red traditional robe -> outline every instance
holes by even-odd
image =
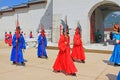
[[[33,38],[33,36],[31,32],[29,35],[29,38]]]
[[[8,34],[8,42],[9,46],[12,46],[12,34]]]
[[[5,42],[7,45],[8,41],[8,34],[6,32],[5,37]]]
[[[69,37],[65,37],[64,35],[61,35],[59,41],[58,45],[59,51],[58,55],[57,56],[56,60],[53,66],[54,71],[62,71],[66,73],[67,74],[72,74],[76,72],[77,72],[77,70],[74,64],[70,55],[70,47],[69,43],[70,41]]]
[[[81,37],[79,33],[75,33],[73,41],[74,41],[73,47],[72,51],[71,56],[73,60],[77,60],[84,61],[85,59],[84,49],[82,44]]]

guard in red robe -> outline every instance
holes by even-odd
[[[33,38],[32,30],[29,35],[29,38]]]
[[[80,28],[78,26],[76,29],[75,35],[74,33],[73,46],[71,56],[74,61],[79,61],[83,63],[85,63],[85,56],[84,49],[82,44],[81,37]]]
[[[55,61],[54,65],[53,66],[53,70],[56,72],[63,72],[68,75],[71,75],[76,76],[77,69],[76,68],[70,55],[70,43],[69,45],[70,41],[70,38],[68,34],[69,34],[68,31],[68,29],[66,29],[65,25],[63,25],[64,29],[63,30],[63,34],[60,35],[60,38],[58,44],[59,52]]]
[[[8,37],[8,45],[11,46],[12,46],[12,36],[11,32],[9,32]]]
[[[7,45],[8,42],[8,35],[6,31],[5,34],[5,39],[4,40]]]

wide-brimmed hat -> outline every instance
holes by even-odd
[[[63,29],[63,33],[66,31],[69,35],[69,27],[61,18],[61,22]]]
[[[114,31],[118,31],[119,29],[119,25],[115,24],[114,23],[113,29]]]

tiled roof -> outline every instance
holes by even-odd
[[[48,1],[46,0],[29,0],[28,3],[33,3],[37,2]]]
[[[0,13],[7,12],[14,11],[14,9],[20,8],[29,7],[29,5],[40,3],[46,3],[48,1],[46,0],[29,0],[28,3],[22,3],[19,5],[13,5],[13,7],[7,7],[0,9]]]

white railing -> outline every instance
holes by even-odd
[[[27,38],[26,40],[25,38],[26,46],[27,48],[36,47],[37,47],[37,38]]]

